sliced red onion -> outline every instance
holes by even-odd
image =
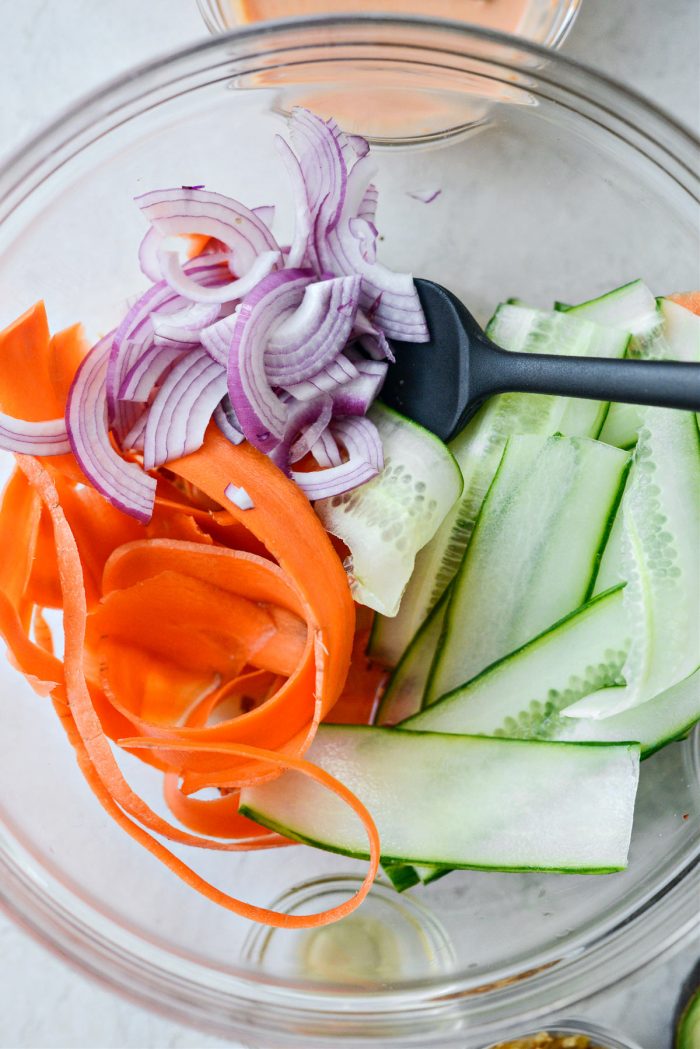
[[[331,432],[346,448],[349,458],[339,465],[318,471],[306,473],[296,471],[292,473],[292,478],[312,501],[342,494],[376,477],[383,467],[383,458],[381,440],[374,424],[367,417],[340,419],[333,424]]]
[[[346,132],[345,137],[347,142],[351,147],[357,157],[361,158],[368,154],[370,149],[368,141],[361,136],[354,134],[347,134]]]
[[[321,393],[331,393],[346,382],[357,377],[360,373],[354,363],[344,354],[340,354],[336,359],[332,361],[323,369],[303,382],[289,386],[284,387],[285,391],[299,401],[307,401],[316,397]]]
[[[378,190],[375,184],[369,183],[357,210],[357,217],[365,220],[374,224],[375,223],[378,200]]]
[[[343,444],[350,456],[365,456],[373,467],[378,471],[382,470],[384,465],[383,448],[378,430],[372,421],[366,417],[358,418],[349,417],[336,420],[333,424],[332,431],[335,438]]]
[[[327,122],[304,108],[294,108],[290,124],[292,140],[295,145],[306,187],[307,199],[312,216],[323,213],[323,226],[331,229],[340,218],[344,202],[347,180],[347,166],[343,154],[344,138],[334,121]]]
[[[357,161],[348,176],[346,140],[333,121],[326,122],[305,110],[294,109],[290,128],[307,189],[307,199],[313,222],[308,254],[317,272],[326,271],[336,275],[359,274],[362,279],[359,304],[366,311],[376,303],[374,322],[382,328],[388,337],[416,342],[427,341],[429,337],[423,312],[411,275],[394,272],[375,260],[365,241],[359,241],[349,229],[350,219],[356,218],[374,171],[371,159],[367,155]]]
[[[358,160],[348,175],[346,193],[341,220],[347,220],[353,217],[359,217],[358,213],[362,207],[373,179],[379,170],[372,156],[367,155]]]
[[[107,369],[114,333],[110,333],[94,346],[79,366],[68,395],[66,413],[67,432],[72,450],[81,468],[94,487],[117,508],[146,524],[152,515],[157,482],[138,465],[124,461],[116,452],[109,439],[106,393]]]
[[[194,233],[216,238],[230,249],[239,279],[217,289],[203,289],[189,279],[175,252],[164,250],[163,244],[158,252],[164,277],[176,291],[196,301],[228,301],[242,296],[277,265],[280,259],[280,249],[265,223],[247,207],[229,197],[203,190],[184,190],[180,188],[153,191],[135,199],[147,219],[163,238]]]
[[[245,439],[232,406],[227,394],[215,409],[213,415],[214,420],[222,434],[234,445],[242,443]]]
[[[359,161],[368,154],[370,149],[368,141],[361,136],[345,133],[334,118],[327,118],[326,124],[338,142],[342,153],[342,158],[349,173]]]
[[[341,465],[342,461],[342,457],[336,441],[329,429],[326,429],[319,437],[313,446],[310,450],[312,455],[320,467],[324,469]]]
[[[320,371],[342,352],[352,329],[359,290],[359,280],[355,276],[316,282],[307,286],[300,306],[296,311],[277,325],[270,333],[264,359],[266,375],[273,385],[285,385],[298,383]]]
[[[374,307],[372,320],[382,328],[386,336],[400,340],[416,342],[428,341],[429,335],[425,319],[411,274],[393,272],[377,261],[372,262],[363,257],[363,244],[349,231],[349,219],[321,235],[317,226],[314,231],[315,244],[320,262],[324,268],[334,273],[360,274],[362,281],[358,305],[366,311]]]
[[[320,403],[317,418],[303,429],[301,436],[295,441],[290,450],[288,462],[293,463],[300,461],[310,450],[326,429],[331,420],[333,412],[333,402],[330,397],[319,398]]]
[[[51,456],[70,452],[71,448],[64,418],[45,421],[25,421],[0,413],[0,449],[11,452],[40,456]]]
[[[163,278],[159,252],[163,244],[163,236],[152,226],[144,235],[139,248],[138,255],[140,267],[143,273],[155,283],[160,282]],[[190,257],[188,247],[191,251],[191,236],[187,235],[170,238],[170,242],[184,265],[200,259],[205,255],[209,256],[213,254],[224,255],[224,261],[228,267],[229,255],[225,250],[225,246],[212,239],[202,252]],[[261,209],[253,209],[256,211],[261,210],[267,214],[268,207]]]
[[[290,474],[290,462],[297,461],[305,455],[308,448],[304,449],[304,436],[312,430],[309,447],[314,443],[331,421],[333,405],[331,398],[324,394],[309,402],[290,402],[287,422],[283,439],[269,454],[274,463],[288,475]],[[301,453],[294,456],[295,449]]]
[[[371,320],[364,311],[358,309],[351,337],[359,340],[361,347],[376,361],[387,360],[392,363],[396,361],[383,330]]]
[[[201,447],[207,426],[216,407],[226,393],[226,374],[224,369],[210,358],[202,348],[187,353],[170,371],[157,393],[149,410],[144,442],[144,469],[153,469],[171,460],[191,453]]]
[[[163,279],[158,254],[158,250],[161,239],[160,234],[151,226],[144,236],[141,242],[138,252],[138,258],[140,267],[145,276],[155,283]]]
[[[183,303],[163,281],[147,290],[130,308],[116,330],[113,338],[107,372],[106,388],[107,400],[111,419],[115,418],[120,388],[126,375],[153,340],[152,312],[178,309]]]
[[[383,371],[360,374],[354,379],[347,382],[338,388],[333,394],[333,413],[335,417],[346,416],[362,416],[366,414],[369,408],[378,395],[385,380],[388,363],[384,362],[367,362],[379,366]]]
[[[374,359],[369,359],[354,347],[350,346],[346,351],[346,355],[352,362],[358,373],[365,375],[380,376],[385,377],[387,370],[387,362]]]
[[[195,302],[177,311],[167,314],[151,313],[151,319],[155,335],[173,342],[190,343],[200,336],[202,329],[209,327],[218,319],[220,311],[220,305],[216,303]]]
[[[228,499],[241,510],[248,510],[253,509],[255,505],[247,490],[243,487],[237,487],[231,483],[226,486],[224,492],[224,496]]]
[[[154,335],[152,346],[156,348],[183,352],[189,349],[196,348],[200,343],[194,336],[189,340],[185,341],[175,340],[158,335]],[[147,353],[151,346],[142,352]]]
[[[314,280],[311,271],[287,269],[270,274],[243,300],[236,316],[228,362],[228,392],[243,433],[252,444],[267,452],[283,439],[287,422],[288,408],[273,390],[266,368],[266,352],[271,333],[285,317],[299,306],[306,287]]]
[[[203,347],[215,361],[225,367],[227,366],[236,320],[237,312],[223,318],[200,332],[200,340]]]
[[[223,303],[242,298],[278,265],[282,255],[279,250],[266,251],[257,257],[244,275],[228,283],[206,286],[200,284],[185,273],[176,252],[160,248],[158,255],[164,279],[174,291],[196,303]]]
[[[142,452],[144,447],[145,433],[148,416],[148,410],[144,410],[137,419],[129,432],[123,441],[123,448]]]
[[[353,237],[360,242],[360,251],[364,260],[372,265],[376,262],[377,252],[376,241],[377,243],[378,232],[373,223],[361,218],[355,217],[349,219],[349,230]]]
[[[275,218],[276,210],[275,205],[262,205],[252,209],[253,214],[271,230]]]
[[[134,423],[134,418],[127,405],[119,405],[118,400],[119,390],[127,374],[136,363],[144,351],[154,340],[152,313],[165,314],[175,313],[191,305],[188,301],[175,293],[163,280],[145,292],[130,308],[115,333],[111,350],[107,376],[107,397],[110,419],[118,437],[122,439]],[[184,271],[194,280],[203,284],[219,283],[227,271],[223,268],[229,256],[218,254],[200,256],[184,264]]]
[[[311,214],[307,197],[306,183],[298,160],[294,153],[286,141],[279,134],[275,139],[276,148],[285,166],[291,186],[295,209],[295,223],[293,239],[285,258],[285,265],[289,268],[296,268],[304,264],[312,223]]]
[[[426,204],[432,203],[443,191],[439,188],[434,188],[432,189],[425,189],[407,190],[406,194],[410,197]]]
[[[144,350],[141,356],[127,374],[119,392],[119,400],[128,402],[146,404],[155,386],[170,367],[180,359],[184,352],[195,347],[187,347],[180,343],[169,346],[153,345]]]
[[[264,222],[244,205],[230,197],[201,189],[181,187],[151,191],[135,198],[140,209],[148,220],[162,236],[197,234],[215,238],[241,254],[243,264],[250,265],[256,256],[267,250],[280,250]]]

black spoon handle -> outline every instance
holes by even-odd
[[[478,400],[503,392],[520,392],[550,394],[673,408],[700,412],[700,364],[671,361],[596,358],[508,352],[501,349],[484,339],[471,346],[470,365],[470,394]]]

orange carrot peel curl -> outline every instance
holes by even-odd
[[[284,928],[309,928],[342,918],[358,906],[371,887],[379,862],[379,840],[375,825],[362,803],[344,786],[322,770],[297,756],[240,740],[264,738],[266,709],[278,722],[286,712],[282,704],[268,708],[266,703],[252,711],[213,727],[196,726],[196,715],[184,729],[160,725],[160,735],[155,735],[155,724],[149,727],[149,733],[122,741],[129,750],[154,749],[165,766],[182,772],[196,754],[211,778],[216,776],[208,757],[224,764],[228,774],[238,766],[243,783],[291,768],[313,778],[343,799],[358,815],[367,830],[371,858],[368,872],[357,894],[338,906],[315,915],[286,915],[241,901],[212,886],[152,836],[157,833],[180,842],[212,848],[239,849],[269,845],[270,835],[238,814],[229,794],[214,802],[208,816],[191,806],[197,799],[182,798],[185,808],[204,833],[219,834],[223,824],[233,825],[245,834],[254,828],[258,835],[227,843],[184,833],[159,816],[129,787],[117,763],[94,702],[83,664],[89,617],[78,546],[60,504],[57,489],[48,471],[35,459],[18,457],[19,467],[42,502],[53,523],[56,554],[63,603],[65,651],[62,670],[67,705],[55,704],[89,785],[107,811],[130,834],[188,884],[207,897],[243,917]],[[302,696],[300,687],[290,690],[293,712],[287,720],[293,743],[298,746],[301,711],[306,708],[310,721],[303,727],[302,747],[313,733],[319,715],[341,690],[352,638],[352,604],[348,596],[345,650],[342,646],[343,634],[338,618],[327,628],[340,644],[339,656],[328,655],[312,635],[303,652],[322,652],[314,679],[319,693]],[[329,599],[317,600],[324,587],[299,587],[298,599],[274,564],[248,554],[242,560],[242,573],[250,576],[255,597],[288,588],[287,605],[298,603],[307,610],[309,627],[316,629],[325,621],[319,616],[338,607]],[[105,573],[113,582],[136,551],[141,561],[147,554],[140,542],[118,553]],[[163,575],[158,558],[177,556],[178,542],[164,540],[156,546],[156,575],[147,578],[158,579]],[[37,656],[42,651],[42,672],[55,678],[58,661],[29,641]],[[214,557],[231,558],[238,568],[236,551],[219,552]],[[23,669],[30,672],[28,653],[21,652]],[[200,558],[200,553],[188,549],[182,552],[185,558]],[[167,790],[174,799],[174,778],[171,770]],[[227,737],[225,727],[235,727],[239,739]],[[261,686],[266,671],[252,671]],[[191,580],[201,583],[205,568]],[[202,545],[201,553],[213,554],[212,548]],[[128,709],[126,719],[140,720]],[[131,588],[109,591],[117,595]],[[284,687],[267,703],[273,703]],[[237,573],[227,565],[231,576]]]
[[[286,928],[314,927],[338,919],[354,910],[368,893],[379,866],[379,838],[369,812],[347,788],[302,757],[318,726],[344,692],[353,649],[355,610],[339,556],[304,494],[266,457],[248,445],[233,446],[212,426],[201,449],[158,474],[155,511],[149,524],[138,523],[113,507],[85,480],[72,454],[56,456],[46,462],[20,455],[0,507],[0,630],[12,661],[39,695],[50,695],[86,780],[101,804],[129,834],[201,894],[243,917]],[[275,777],[289,768],[299,771],[332,790],[355,811],[368,831],[371,861],[359,892],[341,905],[315,915],[284,915],[240,901],[209,884],[153,836],[200,848],[231,852],[293,844],[239,813],[239,787]],[[30,419],[61,415],[73,375],[87,348],[79,325],[51,337],[41,303],[0,334],[0,409]],[[117,761],[116,743],[164,775],[164,800],[178,825],[153,810],[129,785]],[[63,611],[64,657],[57,658],[46,607]],[[246,488],[255,506],[245,512],[224,496],[228,484]],[[220,796],[210,801],[194,796],[202,787],[217,787]]]

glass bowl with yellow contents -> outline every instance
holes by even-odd
[[[581,1022],[564,1022],[546,1030],[522,1034],[514,1038],[496,1043],[487,1049],[641,1049],[638,1045],[595,1025]]]

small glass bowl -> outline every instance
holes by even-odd
[[[145,287],[136,257],[144,223],[132,197],[152,187],[204,184],[252,204],[278,204],[274,232],[283,244],[294,223],[288,184],[275,159],[274,137],[293,102],[312,97],[330,112],[344,99],[347,130],[372,133],[377,145],[381,255],[389,266],[422,274],[454,289],[483,322],[499,301],[513,295],[547,308],[554,297],[575,303],[641,275],[658,294],[690,286],[696,280],[699,144],[687,131],[640,97],[549,50],[455,23],[375,16],[264,24],[225,33],[138,69],[99,90],[46,129],[0,166],[0,327],[43,296],[54,330],[82,320],[92,336],[110,329],[122,302]],[[359,972],[354,951],[369,927],[339,922],[331,940],[305,942],[279,930],[274,944],[255,939],[250,925],[187,888],[109,820],[84,783],[57,718],[5,660],[0,663],[0,901],[26,928],[87,972],[167,1016],[256,1044],[283,1046],[435,1046],[480,1049],[517,1025],[531,1027],[625,977],[678,942],[700,919],[700,738],[698,733],[659,752],[644,764],[628,871],[599,877],[461,871],[398,899],[379,885],[364,915],[378,946],[377,963]],[[300,846],[280,853],[184,855],[210,881],[250,902],[292,908],[323,903],[344,879],[362,877],[363,864]],[[162,804],[159,781],[148,768],[124,756],[124,769],[136,789],[155,807]],[[406,121],[386,129],[387,99],[399,96]],[[443,190],[432,204],[422,204],[407,191],[430,186]],[[326,966],[332,952],[345,954],[346,967]]]
[[[430,14],[431,18],[454,17],[449,10],[453,5],[443,5],[440,0],[432,0],[428,6],[424,0],[390,0],[379,3],[368,0],[319,0],[299,2],[295,0],[277,0],[272,18],[281,18],[313,15],[370,13],[378,9],[387,14],[412,15]],[[550,48],[558,48],[565,40],[574,22],[582,0],[530,0],[517,29],[508,27],[515,35]],[[249,23],[244,14],[242,0],[196,0],[206,25],[212,33],[218,33]],[[488,5],[481,0],[467,0],[464,6],[465,14],[464,21],[486,28],[499,29],[503,27],[490,23],[488,15]]]
[[[643,1049],[638,1044],[620,1036],[589,1022],[573,1020],[559,1022],[524,1031],[520,1030],[510,1035],[505,1036],[485,1049],[498,1049],[502,1043],[535,1036],[541,1032],[560,1037],[579,1035],[587,1036],[591,1041],[591,1046],[597,1049]]]

